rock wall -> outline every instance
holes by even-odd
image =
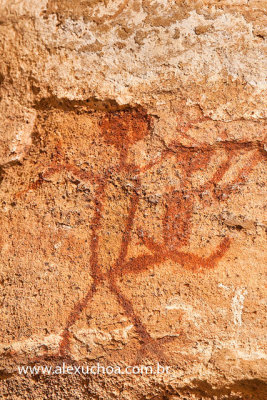
[[[0,199],[1,203],[0,260],[0,394],[2,399],[93,399],[152,400],[204,399],[263,400],[266,392],[265,318],[264,281],[266,234],[266,64],[266,1],[212,0],[160,0],[0,0],[0,43],[2,56],[0,63]],[[94,365],[113,366],[161,365],[170,367],[169,373],[150,374],[20,374],[17,367],[48,365],[54,368],[63,363],[69,366]]]

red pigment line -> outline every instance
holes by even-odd
[[[190,140],[190,145],[194,145],[192,144],[198,145],[200,146],[201,144],[200,143],[185,132],[184,133],[181,129],[179,132],[182,137],[188,140]],[[187,130],[187,132],[190,128],[190,127]]]
[[[135,327],[137,333],[140,339],[144,342],[140,350],[141,352],[144,347],[149,346],[151,350],[150,351],[155,354],[155,353],[159,355],[162,359],[166,359],[166,358],[163,352],[159,347],[157,343],[156,343],[148,332],[145,326],[140,319],[136,314],[133,308],[132,304],[121,292],[112,278],[110,281],[110,289],[116,296],[120,305],[122,306],[126,314],[133,323]]]
[[[222,163],[215,172],[210,180],[206,183],[200,187],[200,191],[203,191],[209,188],[213,185],[215,186],[223,177],[229,169],[231,165],[231,161],[235,154],[235,150],[231,150],[227,157],[227,160]]]
[[[82,180],[89,181],[87,180],[95,182],[99,180],[99,177],[95,175],[91,172],[87,172],[82,170],[74,164],[64,164],[64,166],[66,170],[71,172],[74,176]]]
[[[122,147],[120,150],[120,157],[119,168],[123,169],[127,169],[125,167],[127,166],[126,159],[127,161],[128,153],[128,148],[126,147]]]
[[[231,161],[235,153],[233,149],[227,157],[227,160],[221,164],[213,176],[211,180],[211,183],[216,184],[222,179],[225,174],[229,169],[231,165]]]
[[[178,165],[182,171],[182,187],[183,189],[190,185],[190,181],[189,179],[195,171],[206,168],[211,158],[211,152],[205,152],[201,149],[196,150],[180,148],[176,152],[176,158]]]
[[[131,230],[132,232],[133,223],[139,201],[139,196],[136,194],[134,194],[131,199],[130,209],[129,212],[127,220],[122,239],[121,247],[117,262],[116,263],[116,269],[120,267],[124,261],[126,257],[130,240]]]
[[[158,158],[154,161],[152,161],[145,166],[140,168],[140,172],[143,173],[147,171],[153,167],[153,166],[157,165],[162,161],[166,158],[165,157],[169,156],[173,154],[173,151],[171,150],[164,150],[159,158]]]
[[[144,244],[148,249],[154,253],[164,253],[162,245],[158,244],[149,236],[145,233],[144,232],[142,239],[142,240]]]
[[[200,257],[191,253],[181,252],[179,251],[170,253],[170,258],[174,261],[178,263],[183,267],[190,270],[195,271],[200,268],[211,269],[217,267],[218,263],[224,255],[230,246],[230,238],[225,238],[217,247],[215,251],[210,256],[206,258]]]
[[[206,259],[206,268],[209,268],[216,267],[218,263],[222,258],[230,247],[231,241],[229,238],[225,238],[219,245],[214,253]]]
[[[95,213],[94,217],[92,221],[92,236],[90,246],[91,254],[90,261],[91,273],[93,280],[93,282],[87,293],[85,297],[75,305],[73,310],[70,314],[67,320],[63,333],[59,351],[60,355],[64,355],[69,350],[70,344],[70,339],[69,341],[70,334],[69,329],[79,318],[82,312],[86,307],[88,303],[92,298],[96,291],[97,287],[103,278],[103,274],[102,274],[98,264],[98,255],[97,253],[99,241],[99,237],[97,232],[100,226],[101,213],[103,208],[101,201],[103,196],[106,183],[102,183],[96,192],[95,203]]]
[[[260,160],[262,157],[261,153],[258,153],[258,151],[256,151],[247,162],[247,165],[244,166],[239,173],[237,177],[236,177],[231,185],[239,183],[245,181],[246,177],[260,161]]]
[[[162,349],[162,343],[164,343],[161,339],[155,339],[151,338],[151,340],[143,344],[139,350],[136,357],[136,363],[137,365],[141,363],[144,358],[144,354],[149,352],[153,354],[153,355],[157,355],[159,361],[169,366],[171,362],[169,361],[164,352]],[[165,343],[167,343],[168,342],[166,339]],[[175,339],[177,338],[173,338],[171,339]]]
[[[194,254],[180,251],[165,250],[163,245],[149,245],[149,248],[155,253],[152,255],[142,255],[137,257],[125,264],[124,263],[123,270],[127,273],[135,273],[142,272],[168,259],[171,259],[185,268],[195,271],[200,268],[208,269],[215,268],[220,260],[224,255],[230,246],[230,239],[226,238],[219,244],[214,252],[210,256],[206,258],[200,257]]]
[[[188,170],[188,174],[191,176],[193,172],[194,172],[202,168],[203,169],[205,169],[210,161],[211,160],[212,152],[206,152],[200,151],[200,155],[199,153],[194,153],[195,155],[191,163],[191,168],[189,172]]]
[[[144,244],[155,254],[151,255],[142,255],[135,258],[131,260],[123,266],[123,271],[130,273],[135,273],[147,270],[155,265],[160,263],[168,259],[171,259],[185,268],[195,271],[199,268],[211,269],[216,267],[219,261],[224,255],[229,248],[231,242],[229,238],[225,238],[217,247],[215,251],[210,256],[206,258],[200,257],[191,253],[179,251],[166,250],[165,246],[154,242],[152,238],[146,236],[144,240]]]
[[[60,172],[64,170],[69,171],[75,176],[82,180],[90,180],[94,182],[95,183],[101,179],[97,176],[94,176],[91,172],[87,172],[79,169],[76,165],[65,163],[64,164],[56,162],[52,162],[50,165],[44,172],[40,173],[40,178],[31,184],[24,190],[17,193],[16,193],[15,197],[20,197],[25,194],[26,194],[31,190],[35,190],[41,186],[44,182],[47,179],[54,175],[55,173]],[[62,157],[58,158],[62,160]]]
[[[262,157],[262,155],[260,152],[256,151],[252,156],[246,163],[247,165],[243,167],[236,178],[230,183],[223,185],[220,189],[221,192],[230,194],[229,193],[231,192],[231,188],[235,185],[242,182],[245,182],[247,176],[260,161]]]
[[[90,245],[91,254],[90,263],[90,267],[91,265],[93,279],[101,279],[103,278],[102,274],[98,265],[98,256],[97,252],[99,243],[99,237],[97,233],[100,227],[100,222],[101,216],[103,209],[103,205],[102,201],[105,193],[106,182],[100,184],[98,189],[96,192],[95,197],[96,195],[95,202],[95,213],[94,217],[92,221],[92,237]]]
[[[161,252],[156,253],[152,255],[142,255],[138,256],[133,259],[122,265],[121,270],[124,273],[132,273],[134,274],[142,272],[149,269],[155,265],[159,264],[164,261],[168,257],[168,253],[166,251],[162,250]]]
[[[59,348],[59,353],[61,356],[66,355],[66,354],[70,349],[70,335],[69,328],[76,322],[79,317],[81,313],[86,307],[88,303],[92,298],[96,291],[96,284],[93,282],[85,297],[82,300],[75,304],[74,308],[70,314],[67,320],[67,322],[62,335],[62,339]]]
[[[39,188],[43,183],[46,180],[44,179],[53,175],[58,171],[60,171],[63,169],[62,165],[59,165],[55,163],[51,163],[51,165],[47,170],[42,173],[39,173],[39,177],[40,176],[36,181],[31,184],[25,189],[15,194],[15,197],[19,198],[20,197],[25,194],[26,194],[31,190],[35,190]]]
[[[151,338],[151,337],[147,331],[140,318],[136,315],[131,302],[122,294],[120,290],[117,286],[115,280],[112,276],[110,276],[109,281],[110,290],[115,294],[117,298],[119,303],[123,308],[126,314],[132,321],[135,327],[138,334],[141,338],[142,340],[146,342],[152,339]]]
[[[187,124],[184,125],[184,127],[178,122],[177,128],[182,137],[183,137],[186,139],[191,141],[191,144],[201,145],[201,143],[187,134],[188,130],[193,127],[194,127],[194,124],[200,123],[211,119],[208,117],[203,117],[198,119],[197,119],[187,123]],[[177,119],[178,121],[178,118]]]
[[[49,167],[42,173],[42,177],[45,179],[46,178],[48,178],[52,176],[57,172],[63,171],[64,167],[62,164],[54,163],[55,162],[51,163]]]
[[[167,203],[167,209],[163,219],[163,229],[164,239],[165,245],[169,248],[173,246],[180,247],[188,242],[191,231],[191,223],[193,208],[193,204],[191,198],[184,198],[183,193],[174,191],[166,196],[171,198]]]

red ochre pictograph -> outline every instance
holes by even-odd
[[[179,249],[187,245],[192,231],[192,216],[194,204],[194,194],[190,186],[190,176],[201,168],[206,169],[215,151],[212,145],[204,145],[187,135],[187,131],[195,124],[201,122],[207,118],[197,120],[178,128],[178,133],[190,142],[189,146],[184,146],[179,143],[173,142],[164,150],[159,158],[142,168],[127,162],[127,158],[130,147],[150,134],[152,127],[152,119],[142,108],[125,110],[106,113],[100,121],[101,134],[106,144],[117,147],[119,158],[118,171],[124,171],[129,175],[135,176],[134,187],[130,196],[130,205],[124,228],[118,257],[108,272],[103,272],[98,260],[99,241],[103,206],[106,193],[107,181],[106,177],[96,176],[84,171],[74,164],[66,161],[60,146],[57,147],[55,160],[40,176],[38,180],[24,191],[17,194],[20,198],[31,189],[36,189],[44,183],[45,179],[60,171],[68,171],[75,177],[83,180],[92,182],[96,188],[90,248],[91,253],[90,260],[91,276],[93,280],[84,298],[77,302],[68,317],[62,335],[58,357],[71,357],[71,336],[70,329],[80,317],[83,310],[90,305],[99,285],[105,280],[128,318],[132,321],[141,343],[141,349],[137,355],[148,353],[157,354],[162,361],[166,360],[161,344],[174,340],[173,336],[156,340],[152,338],[142,321],[134,309],[132,301],[124,295],[118,285],[118,278],[123,274],[139,274],[170,259],[182,267],[193,271],[214,269],[230,247],[230,238],[226,237],[219,244],[206,258]],[[180,190],[170,187],[165,196],[167,207],[162,223],[163,229],[163,243],[157,242],[140,228],[140,238],[151,253],[138,256],[127,261],[127,254],[130,242],[135,217],[140,199],[139,190],[141,183],[142,174],[168,157],[174,154],[182,174],[181,178],[182,186]],[[222,193],[226,195],[231,193],[236,185],[245,181],[248,175],[263,157],[260,147],[251,146],[251,144],[224,141],[219,144],[227,154],[226,160],[220,163],[212,177],[198,189],[198,194],[208,189],[212,194],[214,199],[218,199]],[[217,186],[231,166],[234,157],[240,150],[248,147],[252,155],[235,179],[225,185]],[[188,192],[191,196],[184,196]]]

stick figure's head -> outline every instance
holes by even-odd
[[[123,151],[128,150],[130,146],[131,146],[148,135],[150,130],[151,124],[151,117],[143,110],[139,108],[123,110],[106,114],[102,119],[100,123],[101,133],[106,143],[110,145],[114,145],[118,150]]]

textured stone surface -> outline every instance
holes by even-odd
[[[1,204],[0,263],[0,395],[7,399],[223,399],[264,399],[266,372],[265,340],[266,314],[264,274],[266,237],[266,1],[160,1],[2,0],[0,4],[0,43],[2,56],[0,63],[0,198]],[[100,363],[104,365],[153,365],[158,362],[171,367],[171,374],[147,376],[134,375],[88,376],[19,376],[17,365],[41,364],[58,365],[63,361],[75,365]]]

